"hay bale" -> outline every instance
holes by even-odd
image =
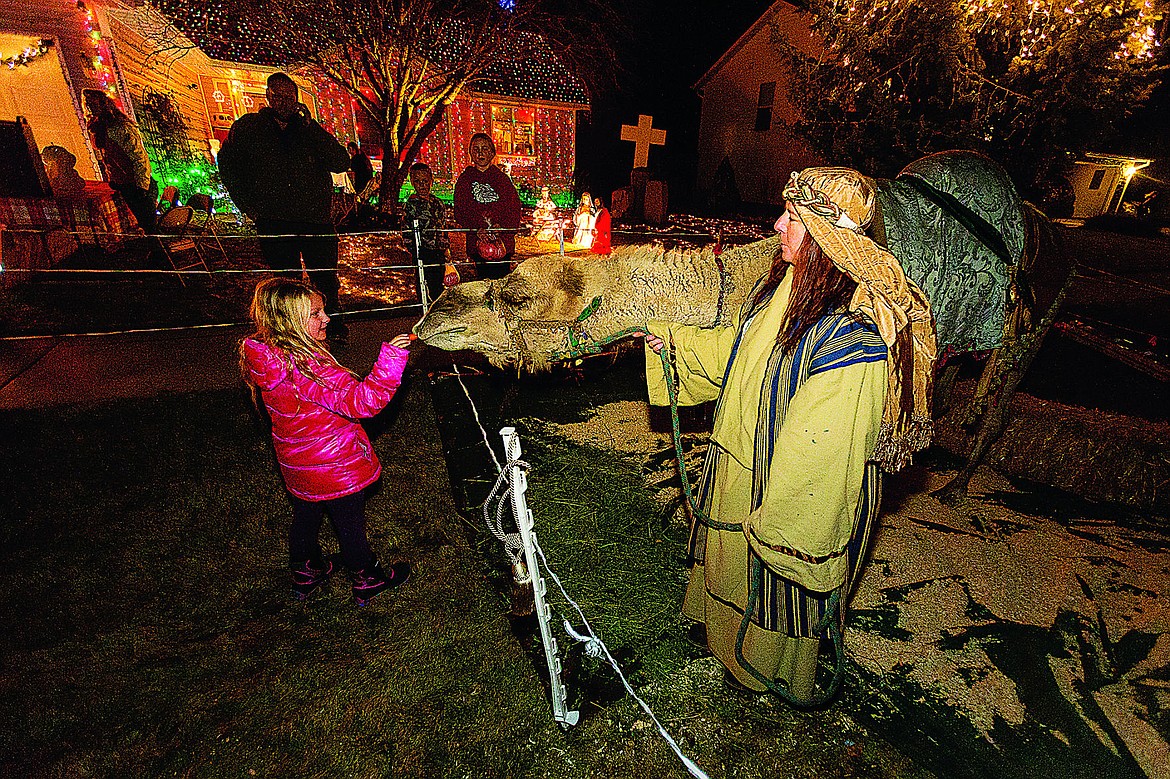
[[[1119,503],[1162,514],[1170,514],[1170,424],[1058,403],[1018,393],[1012,400],[1008,426],[988,457],[988,463],[1005,473],[1062,489],[1090,500]],[[974,388],[974,381],[957,385],[952,410],[938,421],[935,444],[964,458],[969,453],[974,437],[962,428],[959,422]]]

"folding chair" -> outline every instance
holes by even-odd
[[[211,272],[197,243],[187,235],[193,212],[190,206],[177,206],[167,211],[160,219],[157,226],[158,240],[174,270],[183,271],[199,268]],[[181,285],[187,286],[186,274],[177,274]]]
[[[197,230],[201,233],[212,237],[226,264],[229,260],[218,233],[213,212],[213,201],[210,195],[197,192],[189,197],[187,205],[193,209],[193,216],[189,226],[189,230]],[[197,222],[195,217],[199,217]]]
[[[179,191],[177,187],[173,185],[169,185],[163,189],[160,199],[160,205],[165,203],[168,210],[178,205]]]

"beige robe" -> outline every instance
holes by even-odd
[[[703,564],[693,565],[683,608],[685,617],[706,623],[709,647],[740,682],[756,690],[764,687],[737,661],[735,647],[749,593],[749,545],[771,571],[816,593],[829,593],[846,579],[846,557],[839,556],[816,566],[775,548],[793,548],[814,559],[840,549],[853,534],[866,464],[873,454],[881,421],[887,383],[887,366],[883,360],[854,364],[812,375],[795,391],[782,422],[761,507],[751,510],[754,457],[760,402],[768,361],[787,303],[791,285],[789,273],[766,306],[755,313],[746,328],[729,373],[727,368],[739,327],[709,329],[652,321],[649,330],[673,345],[681,406],[720,399],[710,445],[721,448],[720,466],[705,478],[712,479],[709,515],[714,522],[742,524],[743,530],[708,530]],[[807,699],[812,691],[819,641],[764,629],[749,621],[743,647],[744,659],[765,676],[785,682],[796,696]],[[670,403],[659,356],[647,349],[647,377],[650,402],[658,406]]]

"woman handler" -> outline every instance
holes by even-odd
[[[768,275],[758,282],[733,327],[710,329],[651,321],[646,339],[650,402],[663,406],[669,400],[659,353],[669,348],[678,377],[678,403],[695,404],[717,399],[714,426],[699,486],[689,546],[692,567],[682,613],[705,627],[707,645],[727,669],[726,683],[737,688],[784,690],[794,702],[812,703],[817,656],[830,619],[843,625],[843,601],[856,580],[880,501],[880,466],[895,471],[930,440],[929,385],[935,354],[933,323],[924,297],[891,255],[863,234],[874,213],[874,182],[852,170],[813,167],[793,176],[784,192],[788,205],[776,224],[782,245]]]

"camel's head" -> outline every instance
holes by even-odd
[[[598,296],[602,296],[614,275],[611,270],[612,261],[598,256],[574,258],[552,254],[527,259],[502,280],[465,282],[449,289],[437,299],[426,315],[414,328],[414,333],[430,345],[451,351],[466,349],[484,354],[496,365],[518,364],[528,368],[543,367],[565,352],[567,341],[567,328],[556,323],[574,323]]]

